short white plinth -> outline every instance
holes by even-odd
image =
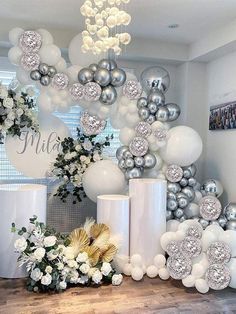
[[[160,239],[163,233],[166,232],[166,194],[167,184],[165,180],[153,179],[131,179],[129,182],[129,191],[131,202],[131,210],[130,239],[130,255],[137,254],[141,255],[146,266],[153,264],[153,259],[157,253],[162,255],[163,251],[160,244]]]
[[[127,263],[129,254],[129,196],[123,195],[102,195],[97,197],[97,223],[103,223],[107,224],[110,228],[113,235],[121,235],[121,245],[118,252],[116,261],[115,261],[121,272],[122,270],[123,264]]]
[[[16,227],[20,228],[24,226],[28,228],[30,218],[36,214],[40,222],[46,222],[47,187],[43,185],[31,184],[5,184],[0,186],[0,213],[1,217],[0,222],[0,228],[1,232],[0,241],[0,277],[5,278],[18,278],[27,276],[25,267],[19,268],[17,262],[18,254],[15,253],[14,244],[15,240],[21,236],[11,233],[11,223],[15,221]]]

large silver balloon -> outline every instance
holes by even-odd
[[[78,74],[78,81],[82,84],[84,85],[85,84],[89,82],[93,81],[94,74],[92,70],[89,68],[84,68],[80,70]]]
[[[100,68],[104,68],[108,70],[109,71],[113,70],[113,69],[117,68],[117,64],[114,60],[110,59],[102,59],[98,64],[98,65]]]
[[[168,72],[163,68],[158,66],[153,66],[155,67],[150,67],[144,70],[141,75],[141,83],[143,87],[143,88],[148,94],[152,89],[153,91],[153,88],[161,91],[164,93],[168,90],[170,83],[170,77]]]
[[[179,183],[182,187],[186,187],[188,184],[188,180],[186,178],[182,178],[179,182]]]
[[[156,103],[150,102],[147,107],[148,107],[149,110],[151,114],[155,114],[156,113],[158,109],[158,105]]]
[[[106,70],[108,69],[103,68],[99,68],[94,74],[94,81],[99,84],[99,85],[103,87],[109,85],[111,81],[111,76],[110,71]]]
[[[30,75],[31,79],[35,81],[40,80],[41,76],[40,72],[38,70],[34,70],[30,72]]]
[[[94,73],[98,70],[99,67],[98,64],[94,63],[92,64],[90,64],[89,67]]]
[[[169,112],[167,108],[163,106],[160,106],[156,114],[156,120],[162,122],[167,122],[169,118]]]
[[[174,120],[178,119],[179,116],[181,112],[180,108],[177,104],[173,103],[169,103],[167,104],[166,105],[166,106],[169,112],[169,121],[176,121]]]
[[[146,107],[148,103],[147,100],[147,98],[143,97],[139,98],[137,101],[137,105],[138,109],[140,109]]]
[[[140,169],[135,167],[135,168],[126,171],[125,176],[127,180],[135,178],[140,178],[142,175],[142,173]]]
[[[230,203],[225,207],[223,212],[225,216],[228,221],[236,221],[236,203]]]
[[[184,169],[183,174],[184,178],[189,179],[192,175],[189,169]]]
[[[52,78],[56,75],[54,74],[57,74],[57,71],[55,67],[53,66],[49,66],[48,73],[47,75],[51,78]]]
[[[48,86],[50,84],[51,80],[49,76],[42,76],[40,80],[40,83],[44,86]]]
[[[144,168],[148,168],[149,169],[153,168],[156,164],[156,159],[155,155],[148,153],[150,154],[146,154],[144,157]]]
[[[49,70],[49,66],[46,64],[45,63],[41,63],[38,68],[39,72],[43,75],[47,75]]]
[[[183,192],[186,196],[187,195],[188,198],[191,203],[194,199],[195,197],[195,192],[191,187],[187,186],[182,189],[182,194]]]
[[[134,162],[136,167],[143,167],[144,165],[144,158],[140,156],[138,156],[134,158]]]
[[[146,108],[140,108],[138,112],[139,116],[142,120],[145,120],[149,117],[150,113],[148,109]]]
[[[123,158],[123,154],[127,151],[129,150],[128,146],[122,146],[118,148],[116,152],[116,158],[119,160]]]
[[[223,188],[221,184],[218,180],[212,179],[208,179],[203,183],[201,187],[201,191],[206,195],[212,195],[216,197],[217,197],[221,196],[223,192]]]
[[[115,68],[115,69],[111,71],[111,84],[116,87],[120,87],[121,86],[125,83],[126,79],[126,74],[124,70],[117,68]]]
[[[134,168],[134,164],[135,166],[134,161],[132,158],[128,158],[125,160],[125,164],[126,168],[127,168],[131,169]]]
[[[113,86],[109,85],[105,87],[102,90],[102,92],[100,98],[100,102],[101,102],[106,105],[111,105],[115,102],[117,98],[117,94],[116,90]]]
[[[177,183],[168,182],[167,184],[167,188],[168,192],[170,192],[175,193],[175,194],[180,192],[181,190],[181,186]]]
[[[154,103],[158,105],[164,105],[165,103],[165,97],[163,93],[161,91],[157,90],[153,90],[148,96],[148,102],[150,103]]]
[[[227,222],[226,226],[226,230],[232,230],[236,231],[236,221],[230,221],[228,222]]]

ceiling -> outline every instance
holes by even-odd
[[[132,36],[137,37],[151,38],[169,42],[190,44],[199,40],[204,36],[220,28],[236,19],[236,0],[130,0],[130,4],[126,5],[127,11],[132,15],[132,21],[128,29]],[[84,19],[80,14],[80,7],[84,0],[0,0],[0,30],[0,41],[7,37],[7,33],[9,29],[17,26],[25,28],[37,28],[37,27],[60,30],[67,30],[75,33],[80,32],[83,28]],[[168,28],[168,24],[178,23],[180,28],[172,29]]]

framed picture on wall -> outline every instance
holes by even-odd
[[[233,102],[224,103],[219,105],[213,106],[210,107],[209,126],[209,130],[223,130],[236,129],[236,101],[231,101]]]

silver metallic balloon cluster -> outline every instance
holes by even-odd
[[[167,268],[172,278],[179,280],[183,279],[190,275],[192,270],[192,265],[193,263],[192,259],[200,255],[201,251],[202,251],[201,242],[202,231],[199,227],[195,226],[191,226],[187,231],[184,239],[180,241],[174,240],[170,241],[167,246],[166,250],[169,256],[167,260]]]
[[[125,71],[117,67],[116,61],[109,59],[103,59],[97,64],[92,64],[87,67],[80,70],[78,74],[78,79],[79,83],[85,87],[85,99],[89,101],[94,101],[99,100],[102,104],[107,105],[112,105],[116,101],[117,97],[117,92],[116,88],[123,86],[126,80],[126,75]]]
[[[54,66],[50,66],[45,63],[40,63],[37,69],[31,71],[30,74],[31,79],[35,81],[39,81],[41,85],[46,86],[48,86],[51,82],[53,77],[56,75],[57,71],[55,67]]]
[[[164,93],[168,90],[170,84],[170,80],[169,73],[164,69],[157,66],[148,68],[142,72],[141,77],[141,84],[147,95],[147,97],[140,97],[137,102],[138,112],[141,119],[151,124],[156,121],[165,122],[170,122],[175,120],[179,117],[180,113],[180,109],[178,105],[174,103],[165,104],[165,97]]]
[[[118,165],[120,169],[124,172],[127,180],[135,178],[140,178],[142,175],[145,169],[149,169],[153,168],[156,164],[156,157],[152,154],[148,152],[148,143],[146,139],[142,137],[135,137],[131,142],[129,146],[122,146],[117,149],[116,156],[118,160]]]
[[[185,214],[185,210],[188,206],[194,200],[195,196],[195,191],[200,187],[195,177],[197,171],[196,167],[193,163],[192,165],[183,168],[177,165],[168,165],[166,172],[166,177],[168,182],[167,185],[167,220],[174,219],[181,221],[181,222],[187,219]]]

